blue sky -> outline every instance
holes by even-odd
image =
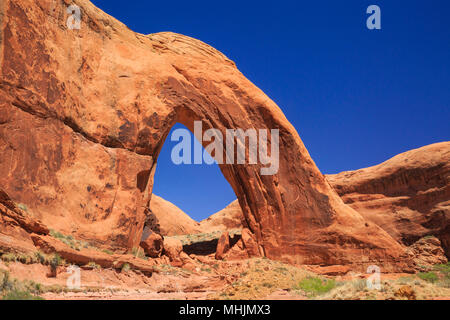
[[[450,0],[381,1],[377,0],[311,1],[185,1],[93,0],[94,4],[135,31],[147,34],[163,31],[172,31],[200,39],[221,51],[234,61],[243,73],[277,103],[297,130],[321,172],[330,173],[351,170],[378,164],[399,153],[432,143],[450,140]],[[226,206],[236,197],[217,166],[174,166],[170,160],[170,151],[174,144],[167,140],[158,162],[154,192],[179,206],[193,218],[199,221]],[[382,30],[369,31],[366,27],[366,9],[371,3],[381,7]]]

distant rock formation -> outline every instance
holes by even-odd
[[[450,142],[443,142],[434,144],[400,154],[381,164],[368,168],[326,176],[329,182],[341,196],[344,202],[360,213],[366,220],[376,224],[388,232],[392,237],[406,245],[411,245],[423,237],[433,235],[440,239],[447,256],[450,258]]]
[[[191,218],[179,208],[170,202],[165,200],[158,196],[153,194],[150,204],[150,210],[153,215],[157,218],[161,235],[166,236],[170,236],[190,234],[200,233],[201,231],[200,224]]]
[[[212,215],[206,219],[200,222],[200,227],[202,231],[206,233],[210,232],[219,231],[225,231],[235,229],[242,229],[246,225],[245,219],[240,206],[238,200],[235,200],[227,206],[227,207]]]

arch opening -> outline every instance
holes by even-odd
[[[152,181],[150,202],[145,210],[145,221],[142,232],[141,241],[145,240],[154,232],[166,237],[176,237],[181,239],[183,243],[183,251],[188,254],[207,255],[215,253],[219,238],[224,231],[230,231],[230,243],[234,245],[241,237],[243,218],[242,214],[227,217],[229,225],[222,225],[214,219],[218,214],[222,220],[228,206],[233,205],[233,215],[236,211],[237,196],[222,172],[220,167],[187,127],[177,121],[172,127],[162,143],[154,170],[140,172],[137,178],[137,186],[142,193],[146,190],[148,181]]]

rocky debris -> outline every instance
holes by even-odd
[[[230,247],[230,237],[228,232],[224,232],[220,237],[218,241],[217,247],[215,255],[215,259],[217,260],[221,260],[223,259],[225,254],[229,251]]]
[[[351,267],[350,266],[340,265],[334,265],[332,266],[306,266],[307,269],[317,274],[331,276],[340,276],[345,275],[351,271]]]
[[[408,246],[428,235],[433,235],[439,238],[448,258],[450,255],[450,142],[443,142],[430,145],[400,154],[381,164],[368,168],[331,175],[327,176],[328,181],[341,196],[344,202],[360,213],[366,220],[376,224],[382,228],[397,240]]]
[[[164,241],[161,235],[160,235],[156,233],[152,233],[148,238],[140,243],[140,246],[143,248],[146,255],[152,258],[159,258],[161,255],[164,248]]]
[[[425,237],[416,242],[407,249],[412,258],[415,264],[420,271],[428,271],[432,270],[434,265],[440,264],[444,264],[448,262],[448,260],[445,255],[445,253],[441,246],[441,243],[438,238],[434,237]]]
[[[145,260],[129,255],[119,255],[115,254],[111,255],[103,252],[92,249],[83,249],[79,251],[73,249],[57,239],[47,236],[33,234],[32,237],[33,242],[38,249],[45,253],[56,253],[67,262],[82,266],[90,263],[94,263],[104,268],[122,269],[123,265],[128,264],[132,269],[140,271],[147,275],[151,275],[155,271],[153,267],[159,263],[158,259]]]

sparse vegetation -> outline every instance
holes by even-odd
[[[28,207],[24,204],[21,203],[16,206],[23,211],[28,212]]]
[[[306,277],[306,278],[299,282],[298,286],[295,288],[304,291],[308,296],[312,297],[326,293],[330,291],[334,288],[336,287],[336,283],[334,279],[324,279],[316,277]]]
[[[89,262],[87,265],[87,267],[95,270],[101,269],[101,266],[94,262]]]
[[[137,258],[144,259],[144,260],[148,260],[148,257],[145,256],[145,253],[143,249],[139,247],[134,247],[131,252],[131,254]]]
[[[11,262],[19,262],[25,264],[37,264],[50,265],[51,259],[52,256],[47,255],[39,251],[38,251],[34,253],[15,253],[11,252],[5,253],[1,255],[0,260],[1,260],[7,264]]]
[[[112,255],[115,253],[113,252],[112,251],[107,249],[103,249],[102,252],[108,254],[108,255]]]
[[[303,279],[313,274],[303,269],[268,259],[256,258],[247,260],[245,267],[238,270],[234,270],[228,267],[220,270],[234,276],[239,275],[238,279],[228,286],[222,291],[217,292],[209,297],[211,299],[218,299],[225,300],[230,299],[237,300],[242,299],[246,300],[251,299],[258,299],[266,297],[272,293],[279,290],[290,291]]]
[[[130,271],[131,269],[130,265],[127,263],[126,263],[122,265],[121,272],[124,272],[125,273]]]
[[[42,293],[42,285],[31,281],[27,281],[21,282],[15,279],[12,279],[8,271],[0,270],[0,294],[3,300],[44,300],[37,295]]]
[[[437,282],[439,279],[438,275],[434,272],[422,272],[417,274],[417,276],[421,279],[428,282],[433,283]]]
[[[189,245],[200,242],[204,242],[211,241],[217,239],[219,239],[223,232],[224,231],[214,231],[216,232],[206,233],[192,234],[184,235],[172,236],[172,238],[174,238],[178,239],[182,242],[183,246],[185,245]],[[229,230],[230,237],[234,237],[236,235],[240,235],[241,233],[241,229],[231,229],[233,230]]]
[[[71,248],[80,252],[82,248],[89,248],[90,246],[87,242],[74,239],[73,236],[69,235],[65,235],[60,232],[54,230],[50,230],[50,235],[55,238],[58,239],[65,244]]]

